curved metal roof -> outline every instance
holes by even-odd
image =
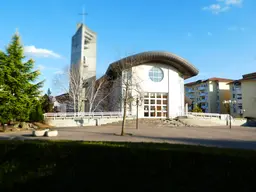
[[[148,52],[144,52],[129,56],[117,61],[110,64],[107,70],[106,75],[110,76],[113,75],[119,71],[130,68],[136,66],[152,62],[154,62],[168,65],[174,68],[179,72],[184,75],[185,80],[186,79],[197,75],[199,71],[190,63],[186,60],[174,54],[168,52],[158,51],[150,51]]]

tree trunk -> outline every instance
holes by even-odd
[[[123,108],[124,108],[123,116],[122,127],[121,132],[121,136],[124,136],[124,131],[126,120],[126,114],[127,106],[128,92],[128,87],[126,87],[125,93],[124,104]]]
[[[74,98],[73,100],[73,104],[74,116],[76,116],[76,102]]]
[[[3,132],[7,131],[6,130],[5,123],[2,123],[3,128]]]
[[[124,102],[124,106],[123,119],[122,123],[121,136],[124,136],[124,131],[126,119],[126,114],[127,102],[127,98],[125,98]]]

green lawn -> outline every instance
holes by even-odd
[[[61,141],[54,142],[48,141],[0,141],[0,191],[110,191],[118,189],[121,191],[217,191],[225,190],[230,191],[256,191],[256,151],[225,149],[180,145],[144,143],[120,143],[98,142],[83,142]]]

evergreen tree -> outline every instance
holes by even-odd
[[[193,109],[192,112],[202,113],[203,112],[201,108],[196,104],[195,104]]]
[[[42,122],[44,120],[42,107],[40,102],[38,102],[35,108],[33,108],[30,114],[29,119],[31,122]]]
[[[39,71],[32,71],[35,62],[31,59],[26,62],[22,62],[25,58],[23,51],[23,48],[20,42],[20,36],[16,33],[12,38],[10,45],[6,48],[6,53],[1,52],[0,55],[1,59],[0,63],[1,65],[0,69],[2,78],[0,86],[1,90],[0,97],[1,101],[0,114],[0,119],[2,123],[10,120],[15,119],[19,121],[25,121],[29,119],[29,115],[32,109],[36,106],[35,104],[38,99],[43,82],[35,83],[35,79],[36,80],[40,73]]]
[[[41,100],[43,113],[52,112],[53,110],[53,104],[49,95],[47,94],[45,94],[42,98]]]
[[[51,91],[50,88],[48,88],[47,93],[47,94],[50,98],[51,95]]]

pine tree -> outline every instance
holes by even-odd
[[[43,114],[42,105],[40,101],[38,101],[36,106],[35,108],[31,110],[31,112],[29,116],[29,120],[32,122],[42,122],[44,119]]]
[[[54,107],[50,97],[48,94],[46,94],[42,97],[41,101],[42,105],[41,103],[42,107],[42,109],[44,113],[51,112],[53,111],[53,107]]]
[[[47,94],[50,98],[51,95],[51,91],[50,88],[48,88],[47,93]]]
[[[194,107],[192,111],[193,112],[202,113],[203,112],[201,108],[196,104],[195,106],[194,104]]]
[[[1,122],[5,122],[10,120],[15,119],[19,121],[25,121],[29,119],[29,115],[32,109],[37,106],[34,104],[37,103],[40,92],[43,82],[35,83],[35,81],[40,74],[39,70],[35,71],[32,71],[35,62],[31,59],[26,62],[22,62],[25,58],[23,51],[23,48],[20,42],[20,36],[16,33],[12,38],[10,45],[6,48],[6,53],[1,52],[1,67],[0,69],[2,77],[1,84],[1,92],[0,97],[1,101],[0,114],[0,118]],[[7,115],[1,115],[5,113]]]

